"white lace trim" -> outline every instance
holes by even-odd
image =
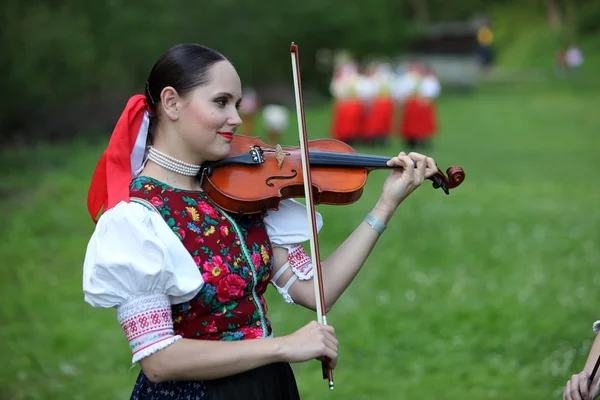
[[[595,321],[593,325],[593,330],[597,335],[600,331],[600,320],[596,321]]]
[[[284,301],[290,304],[294,305],[296,304],[291,296],[287,290],[277,285],[275,282],[271,281],[272,285],[278,290],[279,294],[283,296]]]
[[[183,337],[179,335],[175,335],[164,340],[156,343],[139,351],[133,355],[132,364],[134,364],[156,352],[165,348]]]
[[[164,294],[153,294],[137,298],[130,301],[121,306],[117,310],[117,318],[126,336],[133,354],[133,364],[145,357],[171,344],[182,337],[174,336],[174,333],[169,295]]]

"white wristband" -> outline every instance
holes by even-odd
[[[387,226],[380,220],[374,216],[370,213],[365,217],[364,221],[371,226],[374,230],[380,234],[382,234],[386,228]]]

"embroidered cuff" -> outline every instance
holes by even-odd
[[[132,362],[133,364],[157,351],[166,347],[182,337],[174,334],[170,302],[167,295],[159,294],[157,295],[150,295],[134,299],[123,305],[117,309],[117,318],[126,335],[128,341],[133,354]]]
[[[312,262],[310,258],[303,247],[299,244],[295,244],[288,248],[288,260],[293,271],[296,276],[301,280],[310,280],[313,276],[313,269]]]

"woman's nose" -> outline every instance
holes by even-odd
[[[242,120],[237,110],[235,110],[228,121],[231,126],[237,127],[241,125],[243,121]]]

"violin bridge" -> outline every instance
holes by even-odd
[[[281,146],[278,143],[275,147],[275,158],[277,161],[279,169],[281,169],[284,161],[284,153]]]

